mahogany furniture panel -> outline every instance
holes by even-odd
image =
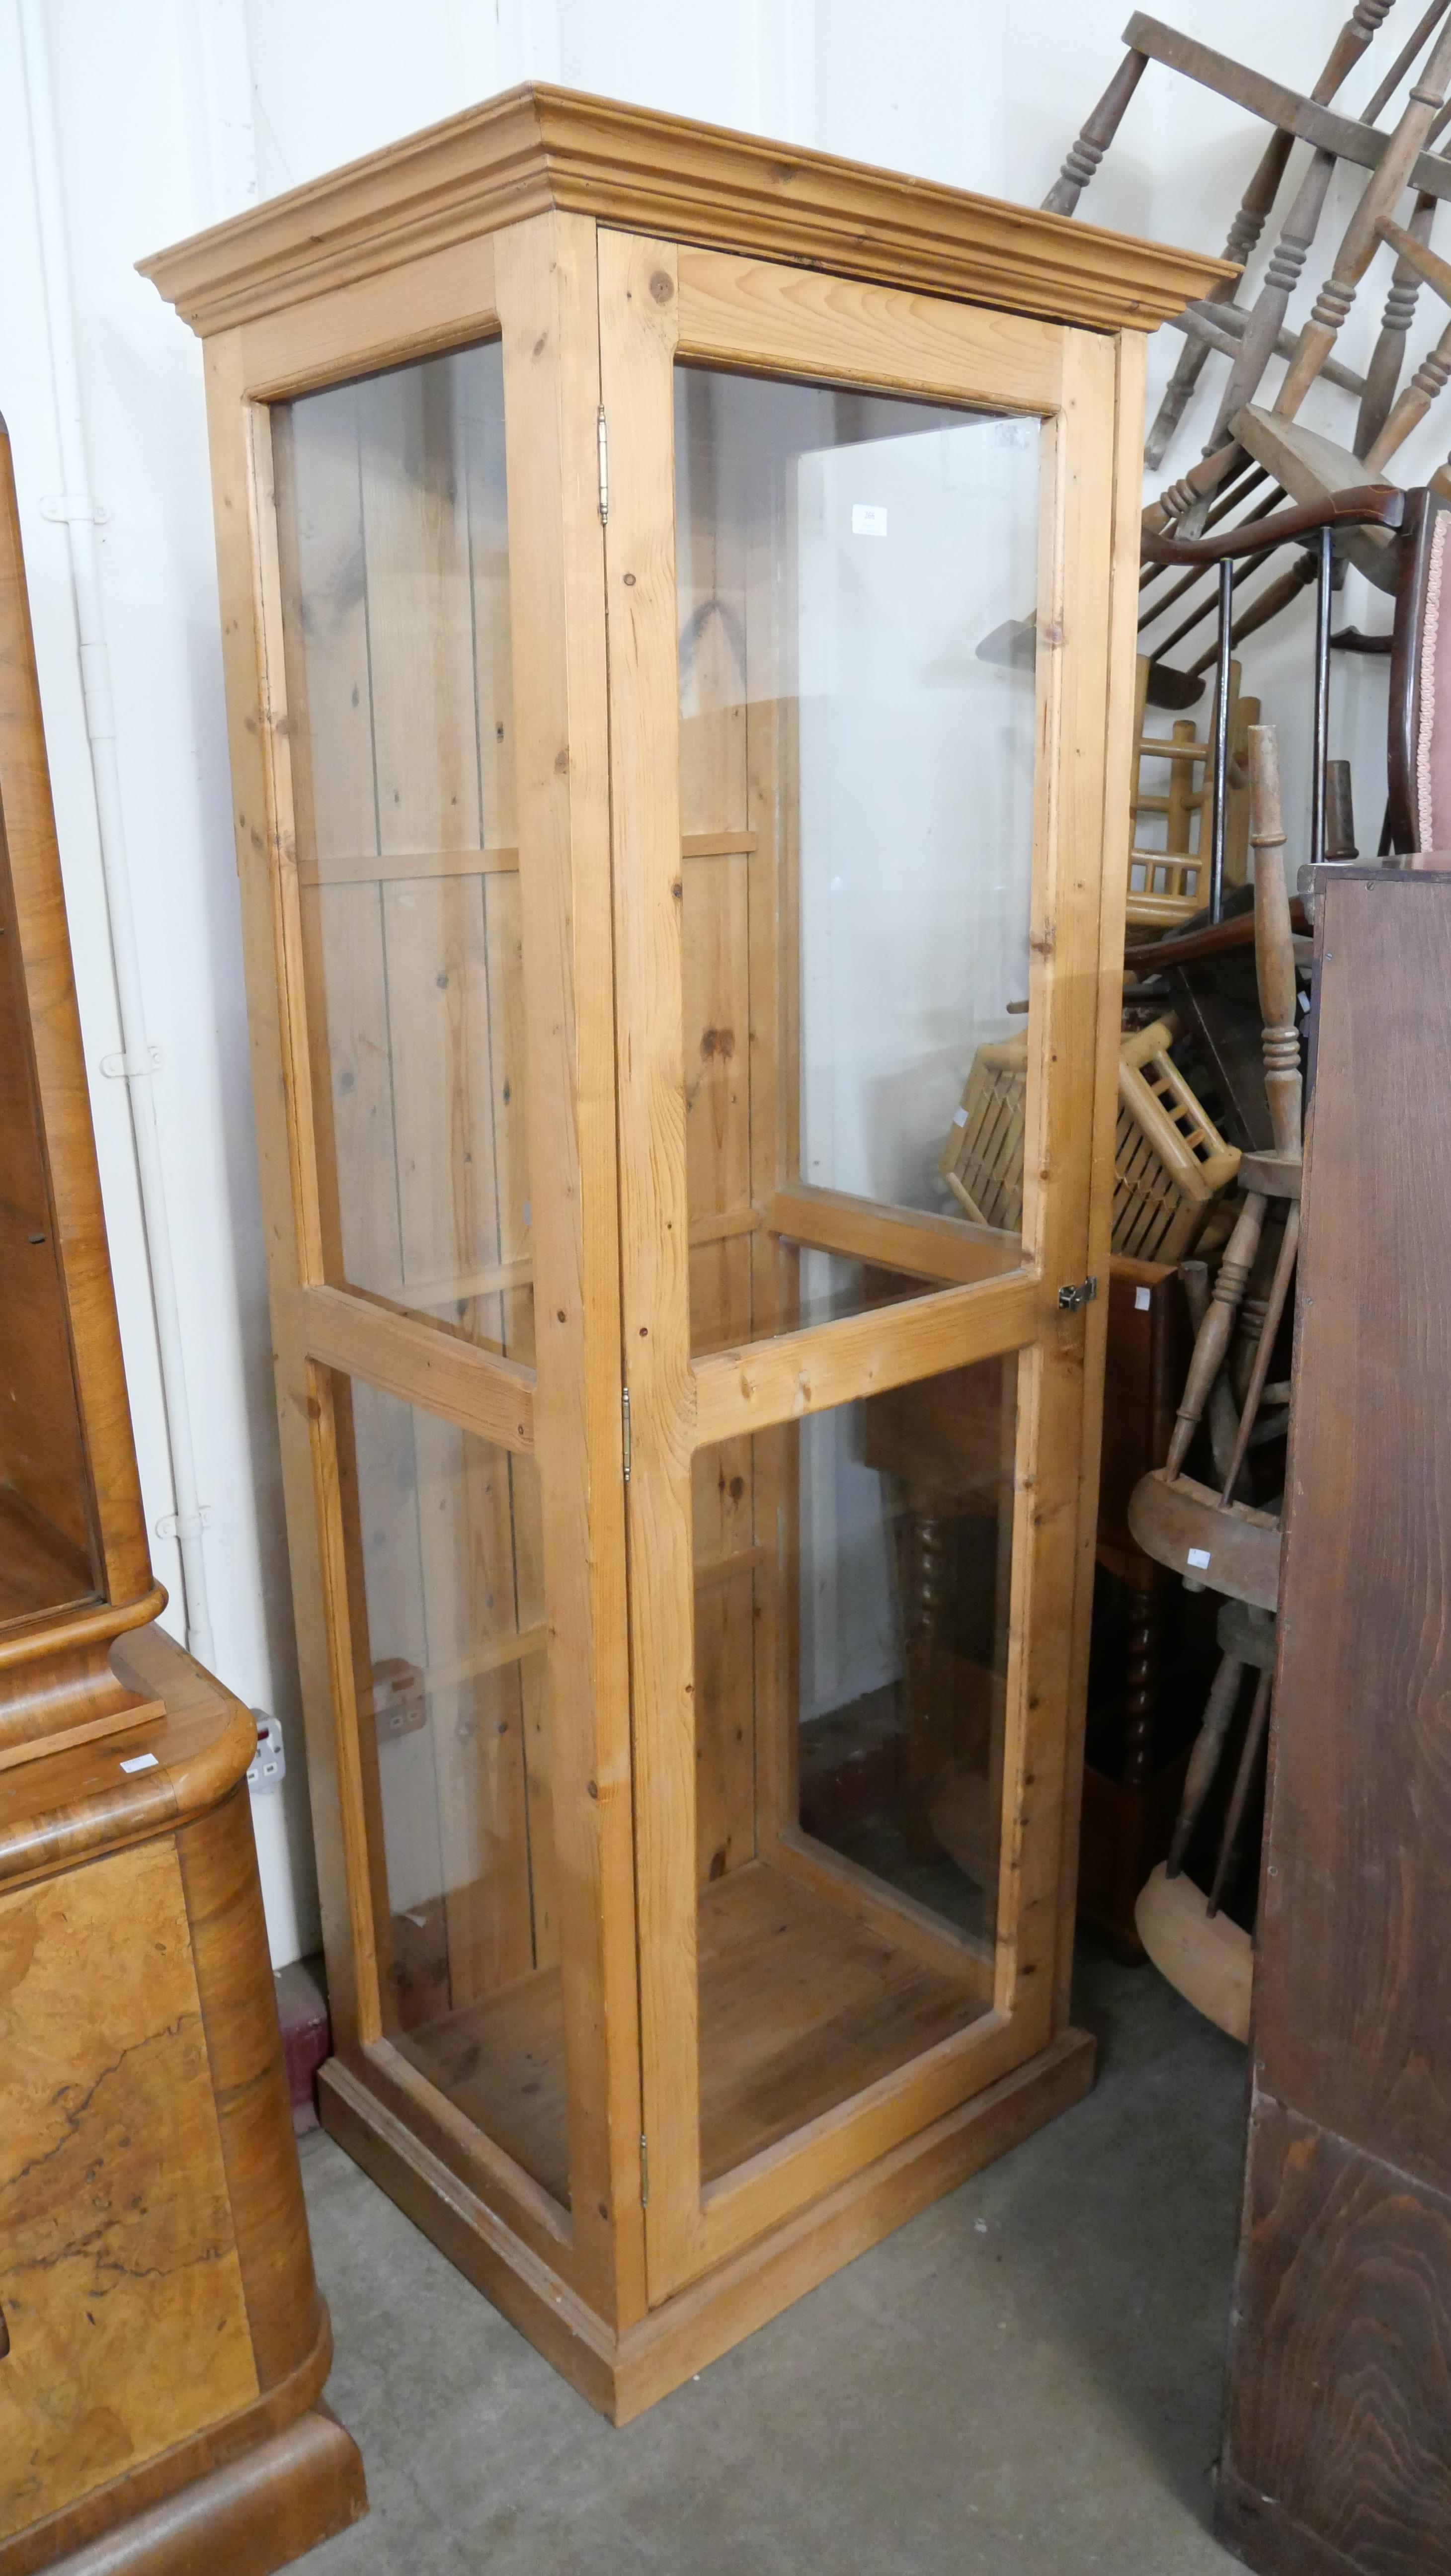
[[[320,2088],[327,2126],[596,2404],[622,2421],[1088,2085],[1093,2049],[1067,2013],[1103,1339],[1117,1085],[1144,333],[1219,265],[746,137],[540,87],[499,99],[145,263],[205,345],[231,749],[278,1400],[335,2051]],[[936,1162],[977,1038],[1013,1030],[1026,996],[1023,1209],[1012,1230],[969,1224],[947,1204]],[[865,1745],[873,1811],[833,1817],[812,1784]]]
[[[1186,1712],[1197,1708],[1208,1676],[1196,1607],[1177,1583],[1137,1547],[1128,1528],[1128,1504],[1136,1483],[1166,1456],[1190,1335],[1178,1267],[1113,1255],[1109,1267],[1104,1419],[1096,1545],[1095,1632],[1089,1675],[1078,1917],[1106,1934],[1123,1956],[1136,1962],[1144,1956],[1133,1909],[1152,1868],[1167,1852],[1187,1760]]]
[[[1221,2538],[1256,2569],[1338,2576],[1433,2576],[1451,2565],[1451,1950],[1447,1895],[1451,1812],[1444,1729],[1451,1665],[1446,1616],[1451,1459],[1443,1394],[1451,1371],[1451,1202],[1441,1184],[1451,1098],[1451,879],[1442,860],[1418,858],[1381,869],[1331,869],[1318,876],[1313,1068],[1270,1777],[1255,1969],[1250,2132],[1217,2521]]]

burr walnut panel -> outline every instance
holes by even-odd
[[[0,2537],[11,2534],[255,2401],[258,2387],[175,1843],[165,1838],[0,1897],[0,2303],[11,2347],[0,2371]]]

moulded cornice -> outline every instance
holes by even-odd
[[[1096,328],[1149,330],[1235,271],[1218,260],[846,160],[549,86],[533,85],[501,95],[140,262],[140,270],[202,337],[555,207],[635,229]]]

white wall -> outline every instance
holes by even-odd
[[[1009,12],[934,0],[725,0],[709,10],[650,0],[302,0],[47,0],[93,484],[111,514],[101,535],[122,776],[153,1040],[164,1050],[158,1095],[203,1497],[217,1667],[234,1690],[283,1717],[292,1765],[285,1793],[255,1806],[269,1924],[279,1962],[312,1945],[316,1930],[280,1498],[246,1049],[198,344],[132,270],[135,259],[205,224],[526,77],[556,79],[1036,203],[1119,56],[1123,0],[1026,0]],[[17,0],[0,0],[0,401],[14,444],[46,722],[113,1258],[144,1490],[152,1522],[171,1508],[126,1102],[97,1064],[117,1043],[64,533],[40,516],[40,499],[61,490],[33,204]],[[1216,249],[1261,137],[1235,110],[1152,68],[1083,211],[1096,220]],[[1342,0],[1271,12],[1246,0],[1171,0],[1174,23],[1307,88],[1345,13]],[[1308,601],[1245,661],[1282,733],[1295,822],[1305,798]],[[1337,665],[1334,748],[1358,751],[1362,845],[1375,846],[1385,683],[1383,664]],[[1451,441],[1451,410],[1402,453],[1403,480],[1428,472]],[[1383,254],[1344,340],[1352,361],[1371,337],[1387,264]],[[1319,392],[1304,416],[1344,435],[1344,399]],[[1344,612],[1362,625],[1389,621],[1353,576]],[[1197,454],[1208,424],[1192,416],[1167,463],[1177,472]],[[1166,331],[1151,350],[1151,401],[1181,345]],[[155,1565],[175,1588],[174,1549],[156,1539]],[[1375,77],[1361,71],[1346,96],[1356,106]],[[1411,342],[1417,354],[1432,334],[1429,308]]]

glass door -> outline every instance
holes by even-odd
[[[1100,899],[1115,347],[1093,336],[618,234],[600,234],[621,1140],[624,1362],[631,1424],[628,1500],[650,2296],[655,2302],[1028,2058],[1053,2036],[1080,1574],[1084,1313],[1058,1296],[1087,1277],[1100,1032]]]

